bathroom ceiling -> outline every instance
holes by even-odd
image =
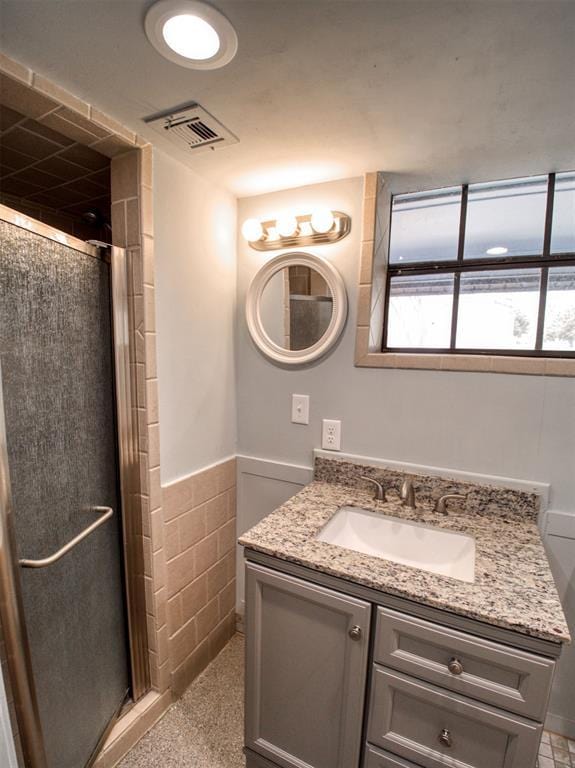
[[[149,0],[0,0],[1,46],[5,52],[56,81],[118,119],[197,171],[241,196],[351,176],[378,169],[413,177],[419,186],[499,178],[575,167],[575,2],[569,0],[216,0],[212,3],[226,14],[238,32],[239,48],[236,58],[222,70],[192,71],[165,60],[148,44],[142,23]],[[144,116],[196,100],[240,138],[240,144],[196,155],[183,153],[141,121]]]

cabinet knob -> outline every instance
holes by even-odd
[[[452,739],[451,734],[449,730],[444,728],[441,732],[438,738],[440,743],[444,746],[448,747],[452,747]]]
[[[361,639],[362,635],[362,631],[360,627],[358,625],[354,625],[349,631],[349,636],[351,639],[356,641]]]
[[[463,665],[458,659],[454,657],[449,661],[448,665],[448,669],[451,674],[456,675],[461,675],[463,672]]]

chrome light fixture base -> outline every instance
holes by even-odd
[[[322,233],[315,232],[312,228],[311,223],[312,214],[296,216],[298,226],[296,232],[292,235],[280,237],[276,232],[277,220],[261,221],[263,232],[261,239],[253,241],[248,241],[251,248],[260,251],[266,251],[313,245],[318,245],[337,242],[347,236],[351,230],[351,218],[347,214],[337,211],[332,211],[334,219],[334,224],[328,232]]]

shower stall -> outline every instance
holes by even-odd
[[[83,768],[92,762],[113,722],[129,697],[137,698],[148,687],[141,629],[130,590],[129,509],[134,491],[136,444],[130,360],[127,255],[121,248],[99,248],[29,220],[0,205],[0,614],[26,764],[38,768]]]

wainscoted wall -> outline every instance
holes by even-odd
[[[571,618],[575,616],[575,515],[565,512],[549,511],[542,522],[545,544],[564,610],[569,621],[572,635],[575,631],[575,626]],[[546,724],[549,730],[563,734],[575,740],[575,643],[564,648],[552,691],[548,716]]]
[[[237,456],[237,535],[239,536],[294,495],[313,479],[313,468],[291,464],[282,463],[248,456]],[[236,569],[237,591],[236,602],[239,614],[243,616],[244,610],[244,575],[243,548],[237,544],[237,564]]]
[[[172,692],[178,696],[224,646],[235,631],[236,459],[229,459],[164,486],[162,490],[166,563],[167,611],[167,630],[164,641],[169,652]]]

